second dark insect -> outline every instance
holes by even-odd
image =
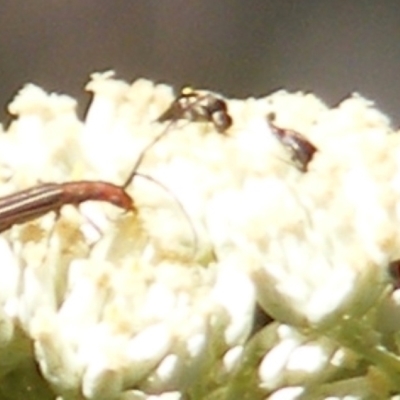
[[[171,121],[182,119],[195,122],[211,122],[219,133],[225,133],[228,128],[232,125],[232,119],[228,112],[226,101],[211,92],[196,90],[190,87],[184,87],[181,91],[180,95],[174,100],[170,106],[157,120],[158,122]]]
[[[267,117],[268,122],[273,134],[291,153],[291,160],[295,163],[299,170],[306,173],[308,169],[308,165],[311,161],[315,153],[318,149],[307,139],[299,133],[293,130],[281,128],[274,124],[275,114],[271,112]]]

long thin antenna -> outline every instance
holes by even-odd
[[[162,130],[162,132],[153,138],[144,148],[136,161],[130,174],[121,187],[126,188],[130,183],[133,179],[137,172],[138,167],[140,166],[148,150],[151,148],[169,132],[169,128],[177,121],[174,120],[170,122],[169,122],[166,127]]]
[[[166,191],[176,202],[187,220],[192,230],[194,245],[194,253],[196,253],[198,244],[198,239],[195,228],[191,220],[189,215],[178,198],[163,184],[148,175],[136,172],[148,151],[169,132],[171,127],[181,119],[188,119],[187,124],[196,120],[212,122],[219,133],[223,133],[232,125],[232,119],[227,110],[226,102],[221,98],[210,93],[204,94],[200,94],[191,88],[187,87],[182,89],[180,95],[173,101],[171,106],[162,114],[157,118],[155,122],[162,122],[170,120],[166,127],[146,145],[140,154],[133,167],[131,172],[122,186],[125,190],[135,176],[139,176],[156,184]],[[183,118],[187,112],[191,112],[184,118]],[[184,105],[180,104],[183,100]]]
[[[197,253],[198,245],[198,236],[196,230],[192,221],[188,213],[184,207],[182,203],[174,193],[166,186],[159,181],[148,175],[142,173],[136,172],[135,175],[136,176],[143,178],[161,187],[164,191],[168,193],[170,197],[174,199],[180,210],[185,217],[190,227],[193,240],[193,257]]]
[[[122,186],[125,190],[131,182],[135,176],[137,176],[147,180],[157,185],[165,191],[176,202],[180,210],[185,217],[190,227],[193,238],[193,257],[197,253],[198,245],[198,236],[195,229],[194,225],[188,213],[184,207],[182,203],[173,193],[170,189],[159,181],[149,175],[142,173],[140,173],[137,171],[143,160],[148,151],[160,140],[168,133],[170,129],[177,121],[173,120],[168,123],[161,133],[156,136],[144,147],[135,163],[131,172],[126,180]]]
[[[135,175],[138,168],[142,162],[148,150],[152,147],[169,132],[170,128],[180,120],[187,119],[187,124],[194,121],[206,121],[211,122],[219,133],[224,133],[232,124],[232,119],[227,110],[227,103],[221,98],[211,93],[201,94],[190,87],[184,87],[181,91],[180,95],[176,97],[168,109],[157,118],[154,122],[161,122],[170,121],[159,135],[155,136],[151,142],[145,147],[139,156],[133,168],[131,173],[126,180],[123,186],[124,189],[132,180]]]

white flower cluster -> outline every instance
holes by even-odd
[[[394,132],[387,118],[356,94],[330,109],[311,94],[278,92],[262,99],[225,100],[234,123],[225,133],[217,132],[211,122],[182,121],[156,122],[174,99],[171,88],[139,79],[131,85],[113,78],[113,73],[94,74],[87,88],[94,96],[83,122],[78,118],[74,99],[48,93],[28,84],[8,107],[14,121],[0,133],[0,227],[4,226],[0,239],[0,397],[7,399],[116,399],[120,400],[249,399],[349,399],[394,398],[400,391],[399,333],[400,299],[389,278],[388,265],[400,257],[400,135]],[[46,204],[46,193],[32,202],[31,214],[39,217],[29,221],[1,197],[52,182],[63,192],[64,182],[80,181],[88,199],[101,201],[54,202],[53,212],[39,213]],[[123,185],[146,145],[163,132],[164,136],[147,150],[137,172],[150,176],[168,189],[138,175],[125,188],[134,201],[136,212],[122,210],[112,204],[108,190],[96,194],[89,180]],[[318,149],[304,172],[295,167],[288,148],[277,140],[266,117],[275,114],[274,125],[298,132]],[[256,303],[270,317],[271,323],[254,330]],[[5,226],[9,213],[14,217],[10,226]]]

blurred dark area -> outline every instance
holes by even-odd
[[[283,87],[291,91],[301,90],[314,92],[329,104],[335,104],[354,90],[375,101],[378,107],[392,118],[394,127],[400,122],[400,99],[397,81],[400,70],[400,2],[395,0],[372,1],[364,0],[350,2],[335,0],[316,1],[300,0],[228,0],[211,1],[205,0],[47,0],[26,1],[16,0],[2,3],[0,7],[1,101],[2,109],[24,83],[33,82],[47,90],[70,94],[85,104],[89,98],[82,90],[91,72],[114,69],[119,77],[128,80],[144,77],[174,85],[178,91],[183,83],[214,90],[233,97],[261,96]]]

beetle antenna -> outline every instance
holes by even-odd
[[[161,188],[175,201],[188,223],[190,227],[193,240],[193,257],[197,253],[198,245],[198,236],[196,230],[192,221],[188,213],[182,203],[178,198],[168,187],[149,175],[142,173],[137,171],[143,160],[148,150],[151,148],[168,133],[170,128],[177,121],[172,119],[162,131],[161,133],[156,136],[144,147],[135,163],[133,168],[127,179],[125,181],[122,186],[125,190],[135,176],[137,176],[147,180],[155,184]]]
[[[126,188],[137,174],[137,170],[143,161],[144,158],[147,153],[148,149],[149,150],[160,140],[169,132],[169,128],[177,121],[173,120],[168,123],[166,127],[162,130],[160,134],[156,135],[144,148],[141,152],[139,156],[134,165],[130,174],[125,181],[121,187]]]
[[[134,175],[142,178],[147,180],[155,184],[161,188],[174,200],[182,214],[183,214],[189,225],[190,226],[191,234],[193,238],[193,257],[197,253],[198,247],[198,242],[199,242],[197,233],[194,225],[191,219],[189,214],[185,208],[182,203],[178,198],[168,187],[149,175],[138,172]]]

